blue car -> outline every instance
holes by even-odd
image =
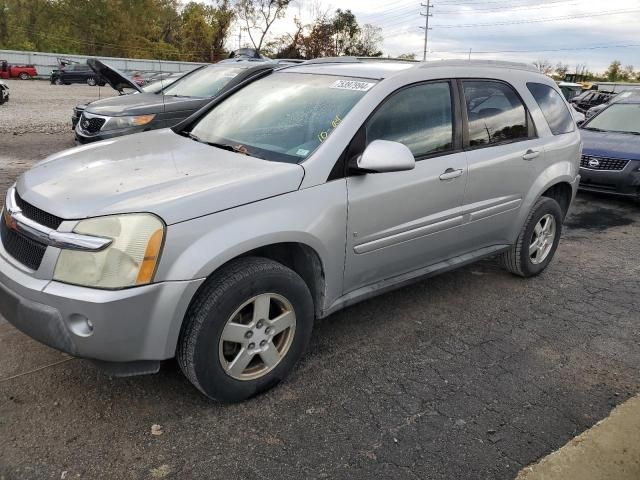
[[[580,171],[581,177],[580,188],[584,190],[608,193],[640,199],[640,97],[635,95],[610,105],[595,116],[585,122],[581,127],[581,134],[584,145]]]

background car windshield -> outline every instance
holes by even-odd
[[[616,103],[603,111],[585,125],[585,129],[595,129],[607,131],[640,134],[640,103],[626,104]]]
[[[193,135],[203,141],[230,145],[241,151],[245,148],[248,154],[270,160],[297,163],[307,158],[335,130],[355,104],[375,85],[375,80],[338,77],[334,76],[287,73],[277,73],[249,85],[223,102],[206,115],[192,130]]]
[[[241,72],[244,68],[232,67],[209,66],[184,78],[179,82],[164,91],[165,95],[206,98],[215,96],[224,86]]]

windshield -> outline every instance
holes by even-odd
[[[597,130],[627,133],[640,134],[640,103],[626,104],[617,103],[610,106],[586,124],[584,128],[588,130]]]
[[[223,102],[208,113],[192,130],[192,136],[203,142],[233,147],[237,151],[269,160],[298,163],[307,158],[338,126],[353,107],[375,84],[374,80],[365,79],[343,78],[337,76],[290,73],[277,73],[249,85]]]
[[[178,77],[170,77],[160,80],[154,81],[143,87],[142,86],[143,93],[157,93],[166,88],[175,82],[180,78]]]
[[[245,69],[235,66],[224,67],[218,66],[209,66],[190,75],[184,78],[179,82],[171,86],[164,91],[165,95],[193,97],[199,97],[203,98],[215,96],[226,84]]]

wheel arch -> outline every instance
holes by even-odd
[[[555,199],[560,205],[565,217],[577,190],[577,186],[579,178],[577,175],[577,166],[570,162],[566,161],[552,164],[539,175],[533,183],[529,191],[523,200],[522,206],[517,222],[514,222],[510,235],[514,242],[522,228],[531,210],[538,200],[543,196]]]
[[[303,280],[309,289],[314,303],[314,310],[316,317],[320,316],[324,306],[326,291],[326,283],[325,266],[320,255],[317,250],[308,244],[300,241],[279,241],[252,247],[240,252],[229,252],[221,257],[217,255],[218,263],[214,266],[209,266],[209,271],[204,275],[206,279],[204,285],[223,267],[240,258],[251,257],[257,257],[266,258],[277,262],[296,272]],[[190,303],[199,295],[203,287],[202,285],[191,298]]]

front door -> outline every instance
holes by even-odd
[[[367,144],[379,139],[401,142],[409,147],[416,158],[416,168],[410,171],[351,176],[347,179],[348,199],[347,249],[345,275],[345,293],[437,262],[456,255],[460,245],[460,231],[463,222],[462,205],[467,175],[466,155],[458,149],[459,136],[454,127],[456,117],[451,82],[439,81],[410,86],[395,93],[382,104],[365,125]]]

